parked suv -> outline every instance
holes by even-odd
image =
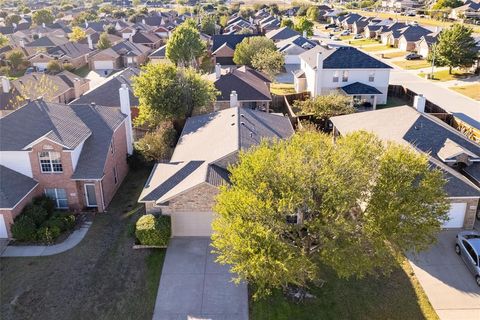
[[[416,53],[410,53],[405,56],[406,61],[407,60],[417,60],[422,58],[422,56]]]
[[[455,252],[462,257],[468,269],[471,271],[475,278],[477,285],[480,286],[480,233],[475,231],[464,231],[457,234],[456,239]]]

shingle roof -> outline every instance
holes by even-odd
[[[164,203],[177,195],[203,183],[207,183],[213,186],[218,186],[229,182],[228,172],[226,168],[230,162],[223,159],[234,159],[239,150],[244,150],[258,144],[261,139],[282,139],[290,137],[294,133],[290,120],[286,117],[270,114],[245,108],[230,108],[225,110],[188,118],[169,164],[160,163],[154,169],[140,197],[140,201],[154,201],[158,203]],[[161,191],[159,198],[157,192],[158,187]]]
[[[54,47],[63,44],[67,43],[68,41],[67,39],[60,37],[56,37],[44,36],[24,45],[27,47]]]
[[[0,165],[0,209],[10,209],[15,207],[38,183],[38,182],[29,177],[8,168],[4,166]]]
[[[67,42],[67,43],[54,47],[47,49],[48,54],[62,56],[66,56],[70,58],[75,58],[86,55],[87,54],[91,52],[91,51],[88,46],[84,44],[71,42]]]
[[[140,44],[129,42],[131,41],[125,40],[127,41],[123,41],[116,44],[110,48],[118,54],[123,55],[140,55],[144,54],[150,50],[152,50],[148,47],[144,46]]]
[[[449,180],[447,184],[446,190],[451,197],[464,196],[480,196],[480,190],[470,181],[464,176],[443,163],[438,155],[444,147],[447,141],[451,141],[475,154],[480,155],[480,146],[444,123],[430,115],[420,113],[408,106],[389,108],[385,109],[342,116],[333,117],[330,119],[341,134],[346,134],[353,131],[360,130],[370,131],[376,133],[381,139],[388,140],[392,140],[399,143],[410,146],[428,155],[432,164],[442,169]],[[480,169],[479,163],[475,163],[465,168],[475,171]]]
[[[316,68],[316,61],[317,53],[321,53],[325,57],[323,61],[323,69],[391,69],[390,66],[375,58],[353,47],[346,46],[334,47],[320,45],[313,48],[308,51],[301,54],[300,58],[313,68]]]
[[[149,55],[149,57],[153,57],[164,58],[166,57],[166,45],[163,46],[157,49]]]
[[[239,44],[245,38],[253,36],[254,35],[248,34],[240,35],[234,34],[231,34],[227,35],[214,35],[213,38],[212,48],[211,51],[214,52],[224,44],[227,44],[230,48],[235,49],[238,43]]]
[[[144,32],[140,31],[141,32],[136,32],[132,37],[133,42],[136,43],[144,44],[145,43],[153,44],[158,42],[162,39],[160,37],[155,34],[151,33]]]
[[[217,97],[217,101],[230,101],[230,95],[233,90],[237,92],[239,102],[240,101],[271,101],[271,96],[268,83],[270,82],[265,76],[250,68],[244,66],[237,69],[229,70],[227,74],[222,74],[220,78],[214,80],[214,84],[219,93]]]
[[[120,107],[120,100],[118,91],[122,84],[126,84],[129,90],[130,98],[130,104],[133,106],[138,106],[138,98],[133,94],[132,83],[132,78],[140,73],[140,69],[130,67],[123,70],[115,75],[110,79],[95,88],[92,88],[77,99],[71,102],[70,105],[77,104],[89,104],[93,102],[98,105],[112,107]]]
[[[346,94],[353,95],[360,95],[365,94],[363,95],[372,94],[383,94],[379,90],[374,87],[358,82],[355,82],[348,85],[341,87],[341,88]]]

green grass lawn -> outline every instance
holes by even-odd
[[[398,52],[393,52],[381,54],[377,54],[377,56],[378,56],[385,59],[391,59],[406,56],[404,55],[408,54],[402,51],[396,51]]]
[[[407,101],[403,99],[396,97],[392,96],[387,98],[387,103],[383,105],[378,105],[377,104],[376,109],[383,109],[393,107],[402,106],[407,104]]]
[[[83,78],[87,76],[87,75],[90,71],[89,66],[87,65],[75,70],[73,73]]]
[[[393,61],[392,63],[402,68],[402,69],[411,70],[426,68],[430,67],[432,65],[426,60],[404,60],[400,61]]]
[[[448,81],[460,79],[472,76],[472,74],[470,73],[458,70],[453,70],[451,75],[448,70],[440,70],[442,71],[438,71],[434,72],[434,76],[432,80],[439,81]],[[421,72],[420,74],[419,72],[419,76],[423,77],[427,77],[428,74],[426,73]]]
[[[369,52],[384,51],[392,49],[392,47],[381,44],[377,45],[367,46],[357,46],[364,51]]]
[[[469,85],[453,87],[449,88],[473,99],[478,100],[480,101],[480,82],[476,84]]]
[[[334,272],[328,269],[321,274],[321,278],[327,281],[322,288],[313,288],[310,292],[314,294],[317,298],[302,304],[295,304],[287,301],[281,292],[276,292],[269,298],[251,303],[251,319],[256,320],[311,320],[334,319],[377,320],[434,319],[439,319],[415,277],[411,268],[407,261],[403,261],[393,272],[389,277],[370,277],[360,280],[346,280],[337,278]]]
[[[366,45],[379,44],[379,42],[377,40],[373,39],[354,39],[350,35],[351,39],[352,40],[348,41],[349,44],[356,47]]]
[[[282,95],[291,94],[295,93],[294,85],[293,84],[277,83],[273,83],[270,85],[270,89],[271,93],[278,95]]]

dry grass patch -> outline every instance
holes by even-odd
[[[402,61],[397,61],[391,62],[394,64],[402,68],[402,69],[411,70],[421,69],[430,67],[432,65],[426,60],[404,60]]]
[[[480,101],[480,83],[476,83],[476,84],[461,86],[457,86],[449,88],[473,99]]]

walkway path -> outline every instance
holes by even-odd
[[[75,230],[65,241],[59,244],[48,246],[9,246],[1,253],[0,257],[25,257],[48,256],[58,254],[69,250],[79,244],[86,234],[90,227],[92,223],[91,221],[85,221],[79,229]]]
[[[168,320],[172,319],[179,320],[195,319],[214,320],[248,320],[248,296],[246,284],[235,285],[231,280],[233,276],[229,271],[229,267],[221,265],[215,262],[215,257],[211,252],[210,239],[203,237],[181,237],[179,238],[172,238],[168,247],[163,267],[153,316],[153,320]]]

